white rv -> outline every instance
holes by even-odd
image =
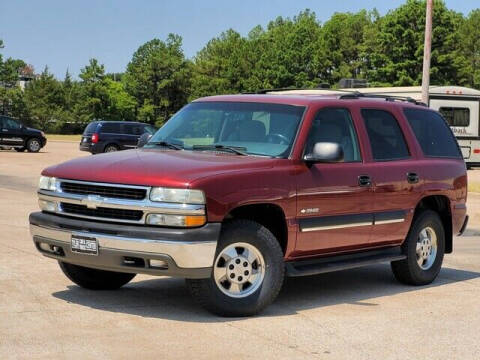
[[[429,99],[428,106],[440,112],[449,124],[459,143],[466,163],[468,167],[476,166],[480,166],[480,129],[479,125],[480,119],[480,91],[470,88],[455,86],[430,86],[429,91]],[[339,89],[339,93],[344,93],[344,91],[356,91],[367,94],[376,94],[405,97],[409,97],[417,101],[421,101],[421,86],[413,86],[411,87],[351,88],[345,89]],[[282,91],[282,93],[327,94],[331,94],[336,90],[322,89],[317,89],[313,90],[302,90]]]

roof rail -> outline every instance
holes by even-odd
[[[285,87],[283,88],[259,89],[260,90],[249,92],[242,92],[242,94],[266,94],[272,92],[291,91],[300,90],[298,91],[305,90],[316,90],[329,91],[336,92],[353,93],[354,91],[342,89],[324,88],[320,87],[314,88],[303,88],[289,87]]]
[[[351,93],[347,94],[343,94],[338,97],[341,99],[364,98],[382,98],[386,100],[387,101],[404,101],[418,105],[424,106],[428,105],[424,103],[416,100],[410,97],[398,96],[387,95],[374,93],[364,93],[357,91],[352,91]]]

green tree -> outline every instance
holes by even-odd
[[[324,65],[321,70],[323,79],[332,85],[336,84],[342,78],[365,78],[365,72],[364,59],[362,55],[363,49],[363,42],[365,35],[368,30],[379,16],[377,12],[373,11],[369,13],[365,10],[362,10],[357,13],[336,13],[323,25],[320,38],[321,40],[321,53],[324,54]]]
[[[374,28],[375,32],[368,31],[368,36],[372,38],[365,52],[366,61],[369,65],[368,78],[373,83],[398,86],[420,85],[422,75],[423,51],[425,20],[425,1],[415,0],[408,0],[405,4],[390,12],[380,19]],[[434,5],[431,69],[431,84],[442,84],[459,83],[459,70],[458,63],[455,58],[455,52],[458,42],[458,29],[462,21],[462,15],[446,8],[444,1],[437,0]]]
[[[161,124],[187,102],[190,85],[191,66],[183,54],[181,37],[170,33],[165,42],[158,39],[154,39],[140,46],[129,63],[124,78],[128,93],[136,99],[138,113],[142,120],[154,123]]]
[[[456,58],[462,67],[463,72],[463,76],[466,80],[466,84],[471,87],[480,88],[480,9],[476,9],[469,13],[468,17],[463,22],[458,29],[459,43],[459,48],[456,54]]]
[[[28,83],[26,87],[24,96],[27,109],[28,109],[32,125],[36,126],[44,130],[48,130],[51,128],[55,128],[60,123],[64,121],[63,107],[64,101],[61,83],[57,80],[49,71],[47,66],[44,70],[38,78]]]

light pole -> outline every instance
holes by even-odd
[[[428,105],[428,99],[430,79],[430,73],[431,51],[432,29],[433,0],[427,0],[426,5],[426,18],[425,29],[424,52],[423,63],[422,86],[422,102]]]

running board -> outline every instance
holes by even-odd
[[[406,255],[402,254],[401,247],[395,247],[386,249],[369,251],[345,255],[341,255],[305,260],[289,262],[286,262],[286,275],[292,277],[313,275],[355,268],[380,263],[406,259]]]

